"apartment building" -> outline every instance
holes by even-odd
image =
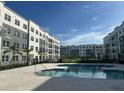
[[[27,62],[27,53],[23,51],[28,48],[28,49],[32,49],[34,50],[29,53],[29,60],[32,61],[35,59],[38,61],[42,61],[47,60],[52,61],[50,60],[57,61],[60,57],[60,44],[59,40],[52,36],[38,25],[31,20],[28,20],[17,13],[6,6],[4,2],[0,2],[0,38],[0,62],[3,64],[8,64],[11,60],[13,55],[13,51],[8,51],[8,52],[6,51],[11,49],[9,48],[14,45],[15,45],[18,50],[14,55],[14,58],[15,62]],[[43,53],[39,53],[39,51],[41,52]]]
[[[124,22],[121,22],[123,23],[119,26],[115,27],[114,31],[113,31],[106,36],[104,38],[104,42],[105,50],[104,54],[105,52],[105,58],[113,60],[124,60]]]
[[[68,58],[70,55],[70,46],[60,46],[60,58]]]
[[[119,26],[115,27],[114,31],[113,31],[110,33],[105,37],[104,38],[105,53],[105,58],[113,60],[124,60],[124,22],[121,22],[123,23]]]
[[[74,55],[80,56],[84,58],[91,57],[95,57],[101,59],[103,58],[103,49],[104,49],[103,45],[98,45],[92,44],[90,45],[77,45],[65,46],[61,46],[60,48],[60,52],[61,58],[67,58]]]
[[[0,24],[0,62],[2,62],[2,64],[8,64],[11,60],[13,55],[13,51],[12,51],[5,53],[3,53],[7,50],[9,50],[9,48],[15,44],[17,49],[21,52],[23,56],[22,56],[18,53],[15,54],[15,56],[14,60],[19,62],[24,61],[22,62],[26,62],[26,54],[27,53],[23,52],[23,49],[27,48],[27,34],[28,30],[27,28],[28,24],[28,20],[27,20],[23,17],[19,15],[15,12],[9,8],[4,5],[5,4],[0,2],[0,21],[1,19]]]

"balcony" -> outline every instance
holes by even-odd
[[[0,34],[1,37],[9,39],[13,39],[11,37],[11,34],[7,33],[6,30],[7,29],[1,29]]]

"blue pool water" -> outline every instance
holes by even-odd
[[[124,79],[124,71],[112,70],[102,70],[102,68],[110,68],[114,66],[108,65],[81,65],[76,64],[72,65],[58,65],[63,67],[65,66],[68,68],[66,69],[53,69],[43,70],[39,72],[36,72],[37,75],[42,76],[58,77],[69,77],[84,78],[95,78],[99,79],[97,78],[102,79]]]

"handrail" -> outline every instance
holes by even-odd
[[[41,65],[46,69],[47,69],[42,63]]]

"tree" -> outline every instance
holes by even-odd
[[[27,62],[30,66],[29,59],[29,54],[32,50],[33,52],[33,48],[29,49],[30,48],[26,48],[25,50],[24,48],[24,52],[28,53],[27,54]]]
[[[9,48],[9,49],[4,51],[3,54],[5,54],[9,52],[12,52],[12,60],[11,58],[10,63],[14,62],[12,63],[14,63],[15,59],[15,55],[20,54],[22,56],[23,55],[16,46],[15,42],[14,45]]]

